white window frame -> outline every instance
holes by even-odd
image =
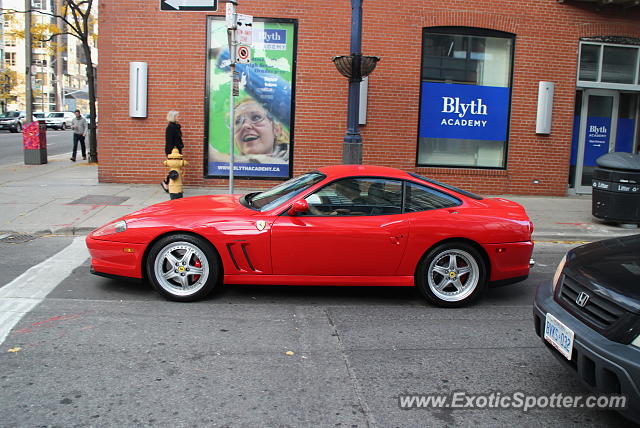
[[[587,88],[606,89],[630,91],[640,91],[640,46],[636,45],[629,45],[621,44],[586,41],[580,41],[578,53],[579,53],[578,58],[576,76],[578,88]],[[635,48],[638,52],[636,59],[636,64],[634,72],[635,83],[631,84],[601,82],[602,76],[604,46],[631,48]],[[580,69],[582,49],[582,45],[593,45],[601,47],[599,56],[597,81],[588,81],[580,80]]]

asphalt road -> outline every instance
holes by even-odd
[[[0,166],[9,165],[19,163],[24,164],[23,138],[21,133],[11,133],[5,130],[0,130]],[[47,153],[48,157],[65,154],[70,154],[73,146],[73,136],[71,130],[62,131],[49,129],[47,131]],[[77,155],[81,158],[80,154]]]
[[[0,408],[1,426],[86,426],[259,427],[388,427],[519,426],[628,427],[632,425],[615,412],[578,409],[499,410],[399,409],[398,396],[405,393],[446,393],[461,390],[476,394],[495,392],[539,395],[556,393],[588,394],[571,374],[564,369],[535,335],[532,320],[532,302],[535,285],[550,277],[569,244],[537,243],[534,255],[538,263],[528,280],[511,286],[490,290],[477,305],[460,309],[440,309],[425,303],[413,289],[372,287],[306,287],[228,286],[218,295],[202,302],[183,304],[165,301],[147,286],[89,275],[89,260],[57,251],[70,249],[73,238],[49,236],[21,244],[0,243],[2,283],[12,281],[30,265],[46,262],[23,276],[25,288],[30,284],[45,288],[52,280],[52,291],[19,320],[0,346]]]

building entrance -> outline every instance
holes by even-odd
[[[606,153],[615,152],[637,153],[639,141],[638,123],[640,94],[636,92],[625,92],[616,90],[596,89],[577,90],[573,134],[570,175],[569,182],[576,193],[591,193],[593,170],[597,167],[596,162],[597,158]]]

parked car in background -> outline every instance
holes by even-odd
[[[46,122],[46,115],[49,113],[41,112],[33,112],[33,119],[40,122],[42,121]]]
[[[640,424],[640,234],[628,237],[609,239],[580,246],[569,251],[561,261],[552,280],[539,285],[534,302],[534,316],[535,330],[552,354],[576,375],[588,389],[596,393],[626,396],[626,409],[619,409],[621,413]]]
[[[11,111],[4,114],[0,115],[0,129],[8,130],[13,133],[21,132],[25,119],[26,115],[24,111]]]
[[[92,232],[86,241],[92,257],[92,272],[99,275],[130,277],[149,280],[156,290],[171,300],[190,301],[204,298],[222,284],[271,284],[416,286],[426,299],[439,306],[454,307],[465,305],[478,298],[487,287],[509,284],[525,279],[531,267],[533,225],[522,206],[503,198],[485,198],[430,179],[396,169],[369,165],[339,165],[320,168],[264,191],[241,195],[222,195],[182,198],[158,204],[120,218]]]
[[[47,128],[51,128],[61,130],[63,130],[71,127],[71,123],[75,115],[71,112],[50,112],[46,117],[46,124]]]

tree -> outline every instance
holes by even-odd
[[[16,72],[6,68],[0,70],[0,102],[2,113],[6,112],[7,105],[9,101],[15,100],[16,96],[13,92],[18,84],[18,77]]]
[[[49,37],[41,36],[40,42],[51,41],[64,33],[80,40],[86,62],[86,73],[89,95],[89,103],[91,120],[89,126],[89,162],[98,162],[97,154],[96,115],[95,71],[93,65],[90,41],[95,40],[94,21],[92,14],[93,0],[55,0],[56,10],[52,13],[42,10],[32,9],[28,12],[55,17],[61,26],[48,26],[47,31],[52,33]],[[25,13],[25,11],[3,9],[2,13]]]

